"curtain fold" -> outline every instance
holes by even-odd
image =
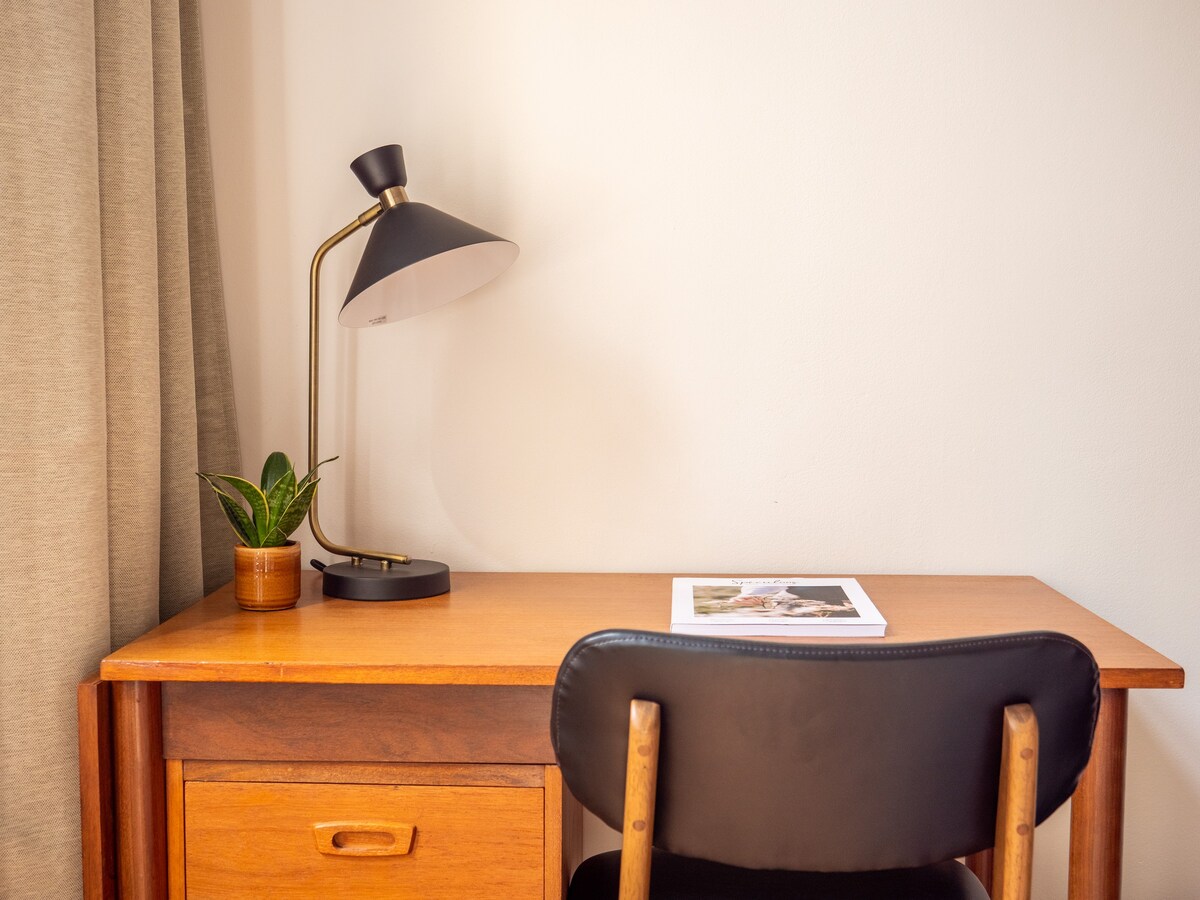
[[[197,13],[194,0],[67,0],[54,4],[10,4],[0,36],[0,410],[0,815],[10,826],[0,844],[0,895],[6,899],[79,896],[79,826],[74,685],[97,668],[99,658],[231,578],[230,542],[215,507],[203,518],[196,470],[238,470],[240,465],[215,228]]]

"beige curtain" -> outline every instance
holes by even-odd
[[[197,469],[240,469],[214,221],[198,25],[194,0],[58,0],[54,3],[4,1],[0,32],[0,599],[0,817],[0,898],[71,898],[81,894],[74,684],[97,669],[98,659],[230,578],[230,540],[215,504],[200,504]]]

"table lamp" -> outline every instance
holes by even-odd
[[[509,267],[519,254],[517,245],[424,204],[409,201],[405,189],[407,180],[402,148],[395,144],[371,150],[351,162],[351,170],[378,202],[324,242],[315,253],[310,270],[309,423],[309,468],[318,463],[319,391],[319,281],[321,261],[329,250],[361,228],[374,225],[339,315],[340,324],[351,327],[376,326],[415,316],[454,300],[485,284]],[[434,596],[450,590],[449,568],[444,563],[397,554],[343,546],[328,539],[320,528],[315,498],[308,514],[313,537],[326,551],[350,560],[326,566],[314,560],[314,565],[323,571],[323,593],[327,596],[358,600],[401,600]]]

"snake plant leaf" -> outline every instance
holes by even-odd
[[[296,489],[297,494],[302,493],[312,479],[319,468],[326,463],[331,462],[339,458],[337,455],[317,463],[299,482]]]
[[[268,456],[264,464],[260,481],[261,489],[268,496],[280,479],[291,473],[294,479],[294,467],[289,457],[281,451],[275,451]]]
[[[200,473],[211,485],[213,478],[219,479],[225,482],[245,498],[250,507],[253,530],[260,542],[265,539],[268,533],[269,512],[266,496],[260,488],[247,480],[237,476],[221,474]]]
[[[258,546],[258,538],[249,517],[243,508],[230,496],[218,488],[214,486],[214,491],[232,529],[241,543],[248,547]]]
[[[278,529],[274,527],[262,547],[279,547],[284,545],[289,538]]]
[[[263,546],[279,546],[283,544],[294,530],[300,525],[308,511],[319,483],[320,479],[314,479],[309,481],[305,488],[294,497],[265,540]]]
[[[268,536],[278,522],[292,499],[297,495],[295,472],[289,469],[275,483],[268,492],[267,501],[269,516],[267,527]]]
[[[257,538],[253,526],[248,516],[240,505],[228,495],[223,492],[218,492],[218,500],[234,533],[244,546],[251,547],[256,546]]]

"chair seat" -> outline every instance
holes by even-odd
[[[953,860],[925,867],[860,873],[818,873],[743,869],[657,851],[653,853],[651,875],[651,900],[988,900],[987,890],[966,867]],[[617,900],[621,852],[613,851],[588,858],[580,865],[570,883],[568,900]]]

